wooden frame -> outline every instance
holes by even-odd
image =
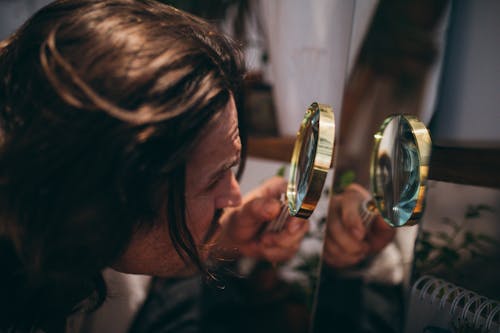
[[[496,188],[500,188],[500,146],[485,148],[473,148],[433,145],[430,163],[429,179],[454,183]],[[249,156],[286,162],[290,161],[292,154],[295,137],[279,137],[255,138],[251,137],[248,141],[248,152]]]

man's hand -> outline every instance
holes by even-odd
[[[267,223],[277,217],[281,210],[280,195],[286,191],[286,181],[279,177],[273,177],[246,195],[239,207],[227,210],[221,219],[223,230],[218,242],[218,253],[236,253],[244,256],[267,260],[271,262],[279,262],[287,260],[294,256],[299,249],[300,243],[309,228],[309,221],[297,218],[289,217],[283,230],[277,233],[264,231]]]
[[[333,196],[330,203],[327,228],[325,240],[323,257],[325,262],[329,265],[336,268],[346,268],[355,265],[368,256],[379,252],[388,244],[391,242],[395,234],[395,229],[388,226],[380,215],[377,215],[369,226],[365,227],[359,213],[359,208],[362,202],[369,197],[369,193],[362,186],[355,184],[350,184],[343,193]]]

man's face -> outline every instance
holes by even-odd
[[[232,96],[225,109],[217,115],[207,131],[202,137],[199,144],[192,153],[186,167],[186,189],[185,193],[187,226],[200,250],[203,260],[207,255],[207,249],[203,245],[209,241],[207,233],[211,227],[216,212],[224,208],[238,206],[241,202],[241,196],[239,186],[231,168],[239,164],[240,159],[241,147],[238,128],[237,115],[234,100]],[[128,273],[145,274],[165,277],[183,275],[193,271],[193,267],[187,267],[175,250],[169,235],[167,222],[144,231],[139,231],[133,236],[128,248],[120,259],[113,267],[117,270]]]

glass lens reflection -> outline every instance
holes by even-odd
[[[375,192],[383,194],[377,200],[380,212],[386,221],[390,224],[396,226],[402,226],[410,219],[417,202],[420,185],[420,164],[418,150],[410,124],[403,116],[395,116],[387,125],[384,131],[383,136],[380,142],[375,169],[375,181],[379,191]]]
[[[298,166],[295,170],[295,177],[297,185],[296,207],[300,207],[308,190],[310,177],[312,173],[312,169],[314,164],[314,156],[315,158],[319,131],[319,112],[310,113],[310,118],[308,118],[309,126],[307,126],[304,135],[301,148],[301,152],[298,161]]]

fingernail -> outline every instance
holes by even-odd
[[[302,221],[298,220],[293,220],[289,222],[288,227],[288,231],[293,234],[294,233],[298,231],[301,227],[302,225]]]
[[[353,235],[357,240],[361,240],[363,239],[365,235],[364,236],[364,231],[358,228],[353,228],[352,227],[351,232]]]

